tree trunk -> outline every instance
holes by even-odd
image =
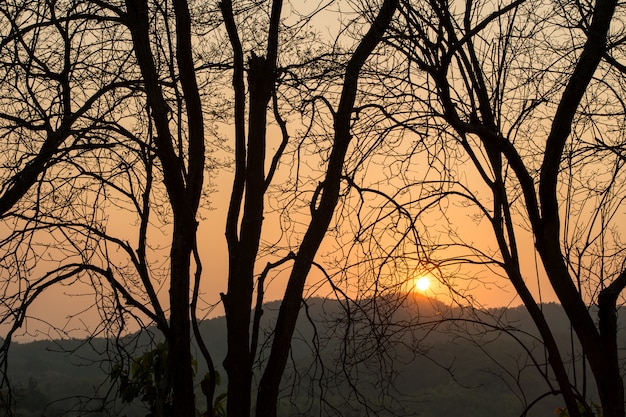
[[[225,0],[220,5],[234,55],[233,85],[235,92],[235,176],[227,220],[226,233],[229,255],[228,291],[222,298],[226,313],[228,351],[224,363],[228,378],[228,392],[227,413],[228,417],[249,417],[251,412],[252,368],[255,359],[250,347],[250,326],[255,266],[260,240],[264,216],[264,200],[267,187],[265,169],[267,114],[268,105],[275,85],[278,31],[283,0],[273,0],[268,40],[267,57],[252,55],[249,59],[248,82],[249,98],[247,150],[244,138],[246,124],[244,110],[245,97],[243,51],[239,40],[230,0]],[[243,213],[239,224],[240,211],[243,204]],[[237,227],[240,223],[238,235]]]
[[[267,119],[267,109],[274,83],[274,63],[263,57],[253,56],[249,60],[249,75],[248,80],[250,100],[248,122],[249,127],[246,165],[243,180],[245,184],[245,196],[239,238],[231,231],[227,230],[227,238],[229,242],[229,264],[228,293],[222,297],[226,315],[228,352],[223,365],[228,375],[228,392],[227,415],[237,417],[249,417],[251,406],[251,383],[253,359],[250,348],[250,324],[252,300],[254,285],[254,270],[261,234],[264,216],[266,131]],[[235,223],[239,210],[232,209],[229,213],[230,221]],[[243,148],[236,152],[245,152]],[[238,199],[234,192],[233,199]],[[242,203],[239,198],[237,206]],[[234,189],[239,185],[235,182]]]
[[[617,332],[618,328],[617,321],[617,313],[616,306],[617,298],[623,287],[623,282],[626,277],[626,272],[622,272],[619,278],[608,287],[602,290],[598,298],[598,308],[600,340],[602,345],[603,370],[604,376],[598,381],[598,390],[602,406],[604,417],[624,417],[624,386],[622,377],[620,373],[620,366],[618,354]]]
[[[288,357],[292,338],[300,308],[305,282],[316,253],[324,237],[334,213],[338,201],[345,156],[351,140],[350,128],[358,84],[360,70],[367,59],[378,44],[389,25],[398,5],[398,0],[385,0],[378,15],[369,30],[359,44],[349,62],[346,70],[340,103],[334,120],[335,138],[328,165],[326,177],[322,186],[319,206],[313,211],[311,221],[300,247],[279,311],[269,358],[259,386],[256,410],[257,417],[276,417],[279,388]]]
[[[228,352],[223,364],[228,377],[228,387],[227,416],[249,417],[251,406],[251,392],[252,364],[249,347],[250,333],[249,334],[252,297],[252,270],[254,262],[244,259],[243,256],[231,255],[229,270],[228,293],[222,296],[225,312],[227,328],[227,340]]]
[[[175,216],[174,223],[174,229],[171,252],[170,313],[170,331],[168,340],[169,346],[168,358],[169,368],[172,384],[172,404],[174,415],[182,417],[195,417],[195,403],[193,370],[191,364],[190,325],[189,295],[190,281],[190,260],[192,249],[192,245],[195,239],[195,219],[185,219],[185,216]]]
[[[170,131],[168,114],[169,107],[163,95],[150,44],[150,22],[147,0],[126,0],[127,24],[132,36],[134,49],[144,82],[148,101],[157,134],[155,138],[156,153],[162,165],[164,182],[174,217],[170,255],[170,330],[167,335],[169,375],[171,379],[173,413],[182,417],[195,417],[195,405],[190,343],[190,266],[197,225],[195,219],[203,185],[204,157],[204,136],[201,106],[191,53],[190,19],[186,1],[175,0],[177,47],[177,60],[188,122],[187,170],[185,168],[182,155],[177,155],[174,145],[174,138]]]
[[[601,308],[601,328],[598,330],[587,308],[570,275],[561,250],[561,243],[558,192],[557,188],[562,157],[566,142],[570,135],[573,120],[581,101],[594,74],[606,51],[607,35],[617,3],[615,0],[598,0],[593,11],[593,17],[587,33],[587,40],[563,93],[554,117],[550,132],[546,142],[545,154],[541,169],[539,188],[539,198],[541,210],[541,220],[533,224],[537,250],[541,257],[548,277],[579,339],[593,373],[600,394],[604,417],[624,417],[624,402],[623,385],[619,372],[616,347],[614,341],[616,329],[611,323],[609,308]]]

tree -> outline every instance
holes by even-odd
[[[235,176],[226,229],[229,252],[229,277],[228,292],[222,296],[225,308],[228,328],[228,354],[224,363],[229,379],[227,415],[232,416],[246,416],[250,414],[252,367],[255,356],[259,322],[255,321],[250,335],[252,298],[254,286],[255,268],[263,224],[265,193],[274,176],[278,161],[289,139],[285,124],[277,107],[277,76],[282,70],[277,65],[282,0],[272,2],[265,57],[252,54],[248,62],[249,109],[247,122],[248,130],[247,144],[245,138],[245,113],[244,54],[234,18],[231,1],[222,1],[221,8],[234,55],[233,82],[235,93]],[[337,110],[333,112],[333,140],[325,170],[325,177],[316,190],[310,203],[310,219],[297,253],[287,255],[294,260],[274,331],[271,352],[259,384],[256,412],[260,416],[275,416],[279,389],[303,295],[305,283],[317,252],[337,206],[346,156],[351,140],[350,126],[354,111],[360,70],[380,41],[396,9],[397,1],[388,0],[383,3],[370,29],[359,42],[347,63]],[[274,113],[282,133],[282,141],[267,173],[265,169],[267,108],[271,99]],[[261,297],[256,306],[258,315],[262,306]],[[256,291],[263,292],[262,283]]]
[[[594,376],[604,416],[624,416],[624,391],[616,340],[617,306],[626,282],[623,264],[618,215],[623,197],[623,141],[621,125],[614,117],[623,115],[620,64],[622,34],[619,29],[611,30],[617,3],[601,0],[594,4],[550,2],[516,1],[503,5],[487,2],[470,2],[460,5],[441,0],[422,3],[404,2],[401,7],[402,17],[391,42],[408,61],[398,94],[413,102],[414,118],[405,125],[423,136],[423,151],[415,156],[427,155],[435,175],[426,174],[420,184],[420,196],[407,210],[420,214],[426,223],[430,213],[450,223],[448,241],[432,242],[429,263],[443,271],[447,265],[483,265],[505,275],[532,316],[547,351],[547,356],[570,415],[579,415],[578,401],[590,412],[584,383],[566,370],[566,352],[560,351],[539,306],[541,292],[532,289],[533,259],[523,248],[533,244],[541,262],[541,267],[566,312],[583,350],[584,358]],[[441,207],[469,207],[477,225],[484,220],[494,233],[489,241],[479,241],[457,222],[451,208],[443,219]],[[590,307],[594,303],[598,308],[598,320],[593,319]]]
[[[160,81],[150,47],[150,24],[147,1],[127,0],[125,17],[133,39],[134,50],[146,89],[146,94],[156,132],[155,151],[163,169],[163,180],[172,210],[173,226],[170,254],[170,330],[168,337],[171,380],[173,387],[173,408],[183,416],[195,415],[193,376],[191,367],[189,294],[191,278],[190,263],[195,244],[197,223],[196,216],[200,202],[203,188],[205,137],[200,96],[196,79],[191,42],[191,21],[187,3],[182,1],[173,1],[176,32],[176,65],[184,104],[187,133],[185,146],[180,146],[181,153],[176,152],[175,134],[170,130],[167,102],[161,90]]]
[[[190,345],[190,264],[195,245],[196,215],[203,191],[205,137],[201,104],[191,49],[190,18],[186,2],[176,2],[174,13],[178,37],[174,45],[166,40],[157,45],[177,55],[163,68],[173,80],[170,90],[174,99],[170,101],[163,96],[164,75],[161,63],[152,56],[147,2],[127,2],[123,10],[114,4],[69,2],[13,2],[3,8],[7,32],[2,49],[6,54],[4,82],[14,94],[6,97],[3,124],[12,154],[6,153],[5,188],[1,198],[5,221],[14,218],[13,230],[4,241],[7,272],[15,259],[16,281],[6,280],[4,322],[18,314],[3,345],[7,348],[12,334],[23,323],[28,306],[47,289],[55,285],[84,280],[91,283],[101,308],[110,307],[113,326],[123,333],[128,306],[141,316],[149,318],[165,335],[170,353],[167,384],[173,392],[172,405],[185,415],[195,415]],[[155,202],[155,177],[162,182],[172,219],[169,265],[166,269],[170,288],[169,321],[154,285],[160,277],[148,254],[150,226],[156,220],[151,211]],[[112,202],[113,206],[130,212],[138,221],[136,241],[118,237],[108,231],[104,208]],[[37,247],[42,229],[50,234],[41,244],[56,245],[59,251],[50,250],[49,257],[58,264],[35,280],[35,264],[42,259]],[[129,256],[121,260],[108,256],[113,248]],[[170,20],[169,11],[164,11],[163,19]],[[173,108],[178,119],[170,120]],[[167,224],[170,214],[166,213],[163,218]],[[144,115],[143,106],[151,110]]]
[[[99,51],[111,49],[117,35],[115,28],[103,22],[85,20],[83,13],[90,13],[87,5],[68,3],[9,1],[0,6],[2,38],[0,43],[2,96],[0,103],[0,127],[3,144],[0,201],[0,217],[2,221],[2,323],[9,326],[2,344],[2,366],[6,366],[6,354],[13,334],[28,317],[27,309],[38,296],[50,288],[98,272],[89,267],[90,260],[98,256],[98,234],[102,232],[100,205],[106,198],[105,186],[126,175],[131,176],[131,166],[142,161],[134,156],[143,150],[125,125],[126,120],[138,111],[133,99],[139,88],[137,81],[126,76],[130,73],[122,53],[104,61]]]

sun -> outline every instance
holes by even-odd
[[[430,280],[426,277],[421,277],[415,280],[415,286],[416,290],[423,292],[427,290],[429,288],[430,284]]]

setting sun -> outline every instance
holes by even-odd
[[[419,291],[425,291],[429,288],[430,284],[429,278],[425,277],[420,277],[419,279],[415,280],[415,288]]]

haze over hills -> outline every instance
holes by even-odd
[[[317,298],[307,301],[301,312],[292,347],[291,361],[284,377],[280,415],[340,415],[345,417],[364,415],[367,408],[373,415],[387,416],[392,414],[429,416],[519,416],[528,405],[551,390],[516,339],[523,341],[539,363],[546,362],[541,345],[533,336],[533,327],[523,307],[476,312],[447,306],[422,296],[412,295],[402,299],[395,297],[346,305],[334,300]],[[17,401],[17,417],[47,416],[114,415],[145,416],[148,412],[139,406],[120,409],[121,404],[94,400],[108,393],[109,401],[115,397],[108,375],[116,359],[108,360],[98,352],[110,351],[112,341],[94,339],[88,342],[79,340],[41,341],[13,345],[9,354],[10,373]],[[222,376],[221,364],[226,354],[226,333],[224,317],[202,321],[201,331]],[[563,347],[571,345],[569,322],[558,304],[544,304],[542,308]],[[562,403],[558,396],[548,395],[530,409],[529,416],[551,416]],[[262,328],[275,319],[280,302],[270,302],[263,307]],[[260,360],[265,360],[271,335],[261,334],[259,345]],[[198,351],[198,382],[207,371]],[[145,346],[149,340],[147,334],[126,339]],[[204,399],[198,399],[198,408],[205,409]],[[226,389],[223,382],[217,389],[218,394]],[[95,414],[86,414],[86,409],[97,410]],[[479,321],[488,322],[488,326],[479,325]],[[626,346],[623,336],[619,346]],[[62,415],[68,408],[75,410]],[[141,356],[141,349],[133,357]]]

